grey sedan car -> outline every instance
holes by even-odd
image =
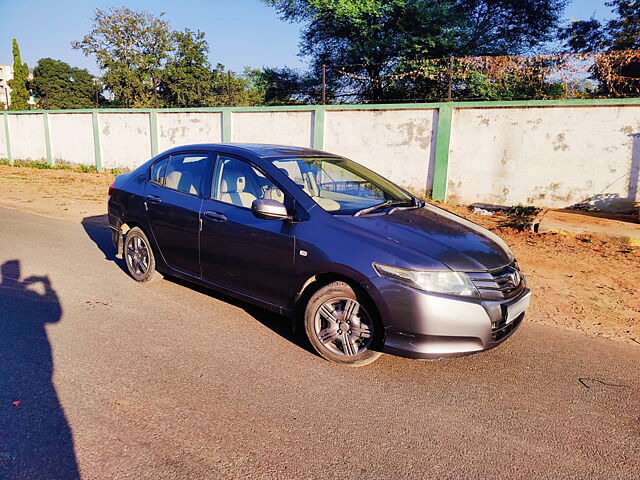
[[[522,322],[531,294],[510,249],[499,237],[471,222],[429,204],[368,169],[348,159],[322,151],[287,146],[242,144],[204,144],[177,147],[156,156],[129,174],[119,175],[109,191],[109,220],[115,244],[135,281],[146,282],[160,277],[159,272],[192,281],[287,316],[300,323],[314,349],[325,359],[351,366],[365,365],[377,359],[383,351],[414,358],[437,358],[470,354],[493,348],[510,336]]]

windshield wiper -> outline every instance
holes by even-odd
[[[387,200],[387,201],[365,208],[360,210],[356,212],[353,216],[361,216],[386,207],[398,205],[406,205],[408,206],[414,203],[412,200]]]

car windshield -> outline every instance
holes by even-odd
[[[334,214],[352,215],[374,212],[377,208],[371,208],[378,205],[382,208],[414,205],[414,199],[409,195],[379,175],[352,161],[342,158],[325,157],[309,158],[289,158],[273,159],[272,163],[287,175],[321,207],[325,210]]]

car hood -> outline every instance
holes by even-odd
[[[489,231],[469,221],[431,205],[427,205],[423,208],[397,211],[391,214],[369,215],[359,217],[345,216],[340,218],[352,225],[365,230],[403,247],[405,251],[413,251],[432,258],[455,271],[483,271],[496,269],[511,263],[515,258],[503,240]],[[414,263],[414,259],[402,258],[409,264]]]

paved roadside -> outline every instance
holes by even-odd
[[[635,215],[624,215],[606,214],[576,210],[553,210],[545,209],[535,219],[532,226],[533,230],[540,233],[558,233],[586,237],[596,238],[634,247],[640,247],[640,223]]]
[[[19,467],[8,478],[74,478],[74,468],[86,479],[301,478],[634,478],[640,470],[640,345],[622,343],[527,322],[509,342],[488,353],[455,360],[420,362],[388,356],[363,369],[346,369],[321,360],[294,337],[281,317],[184,284],[166,280],[153,286],[136,284],[114,260],[106,230],[0,208],[0,333],[0,477],[5,478],[10,465]]]
[[[505,240],[516,256],[535,295],[529,317],[530,321],[551,325],[634,344],[640,343],[640,305],[638,301],[640,280],[640,248],[589,238],[582,238],[546,233],[520,232],[511,227],[521,224],[522,218],[474,215],[467,207],[439,204],[444,208],[492,230]],[[82,173],[65,170],[45,170],[0,165],[0,206],[50,217],[105,226],[106,196],[114,175],[107,173]]]

